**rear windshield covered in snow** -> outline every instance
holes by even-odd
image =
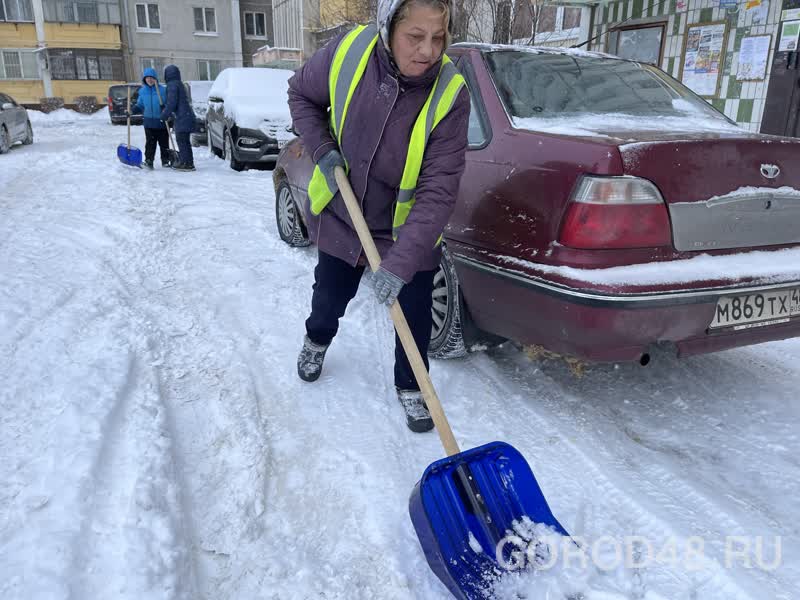
[[[668,78],[650,66],[628,61],[583,55],[507,51],[486,53],[486,60],[502,100],[513,118],[551,118],[590,113],[628,114],[643,117],[668,116],[685,116],[688,112],[716,119],[723,118],[704,101],[684,86]]]
[[[127,90],[128,86],[122,85],[119,85],[110,87],[110,95],[115,99],[123,99],[127,98]],[[131,86],[131,97],[134,98],[138,96],[138,91],[140,86]]]

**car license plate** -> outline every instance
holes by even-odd
[[[278,140],[278,148],[281,149],[285,147],[288,142],[288,140]]]
[[[760,293],[723,297],[718,300],[714,317],[709,328],[732,327],[736,330],[785,322],[791,318],[800,315],[800,287],[783,290],[767,291]]]

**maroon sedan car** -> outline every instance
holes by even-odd
[[[434,291],[434,324],[430,354],[437,357],[458,356],[478,341],[498,338],[539,345],[559,353],[597,361],[648,361],[652,347],[667,347],[684,356],[800,335],[800,140],[745,132],[673,78],[653,66],[583,51],[457,44],[448,53],[466,77],[472,96],[468,152],[457,207],[445,233],[445,251]],[[299,138],[283,149],[275,168],[276,216],[281,237],[291,245],[307,245],[305,226],[312,163]]]

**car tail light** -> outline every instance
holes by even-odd
[[[111,96],[110,97],[109,95],[107,99],[109,108],[111,108],[113,105],[113,100]]]
[[[672,244],[671,229],[667,209],[659,190],[648,180],[632,177],[587,177],[583,178],[572,199],[561,225],[559,241],[564,246],[581,249],[610,249],[664,246]]]

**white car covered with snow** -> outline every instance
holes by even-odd
[[[190,101],[196,117],[196,130],[191,135],[191,141],[194,146],[206,145],[207,141],[205,119],[208,107],[208,99],[209,93],[214,82],[202,80],[194,80],[185,82],[189,92]]]
[[[281,148],[294,137],[291,131],[291,119],[287,103],[288,93],[288,81],[294,72],[288,70],[248,67],[244,68],[229,68],[222,71],[214,82],[208,96],[208,109],[206,115],[206,125],[209,149],[219,157],[224,157],[234,170],[242,170],[249,164],[264,163],[274,165]]]

